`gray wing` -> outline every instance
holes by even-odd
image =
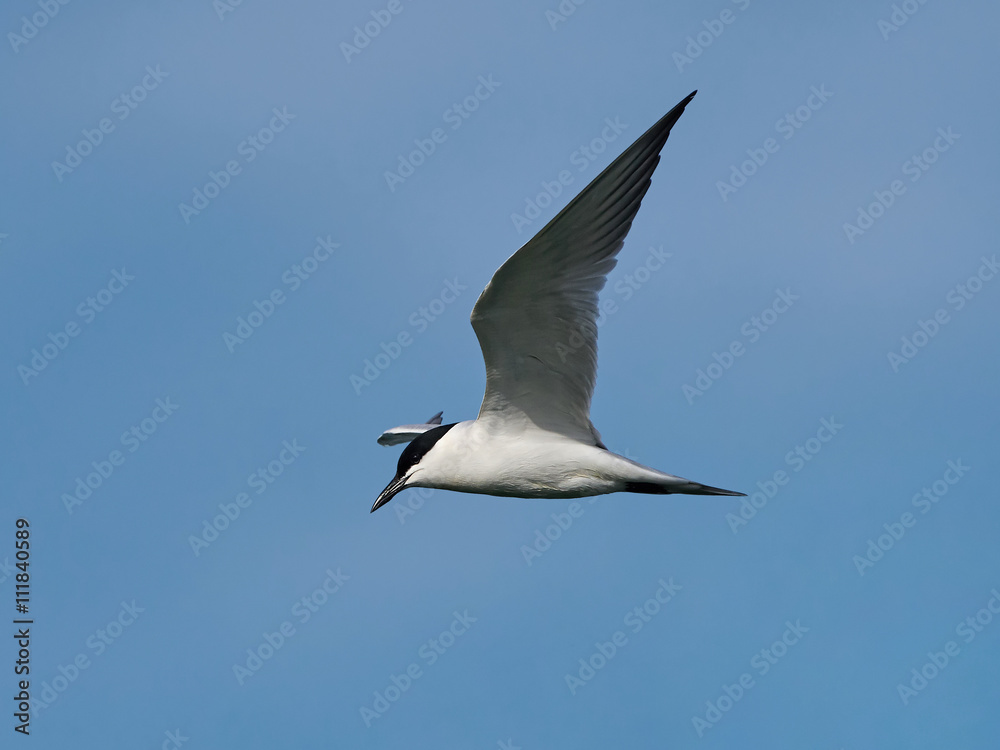
[[[647,131],[592,182],[555,217],[498,269],[473,308],[471,321],[482,348],[487,374],[487,384],[479,419],[523,420],[541,428],[601,446],[599,435],[589,420],[590,404],[596,378],[598,297],[638,210],[671,129],[696,92],[691,93]]]
[[[443,412],[439,412],[423,424],[403,425],[388,429],[380,435],[377,441],[380,445],[387,446],[410,442],[423,433],[441,424]]]

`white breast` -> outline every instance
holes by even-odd
[[[465,492],[522,497],[576,497],[607,493],[620,489],[620,481],[615,470],[617,457],[605,450],[570,439],[562,435],[508,422],[501,429],[479,421],[470,421],[457,424],[435,444],[421,462],[411,484]]]

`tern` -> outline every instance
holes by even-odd
[[[696,93],[692,92],[637,140],[497,270],[472,309],[471,322],[480,344],[486,367],[486,390],[477,420],[435,425],[407,425],[384,432],[379,443],[408,442],[398,461],[396,474],[374,501],[372,513],[406,488],[419,487],[520,498],[573,498],[619,492],[741,496],[745,494],[708,486],[650,468],[608,450],[590,419],[590,405],[596,379],[598,298],[650,183],[670,131]]]

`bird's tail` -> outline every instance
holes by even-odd
[[[726,496],[745,496],[745,493],[731,491],[677,478],[679,481],[667,483],[641,482],[626,482],[625,491],[630,492],[650,494],[680,494]]]

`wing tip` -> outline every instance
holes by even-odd
[[[687,105],[691,102],[698,92],[698,90],[694,90],[670,110],[661,120],[668,120],[674,114],[673,121],[675,122],[684,111]]]

